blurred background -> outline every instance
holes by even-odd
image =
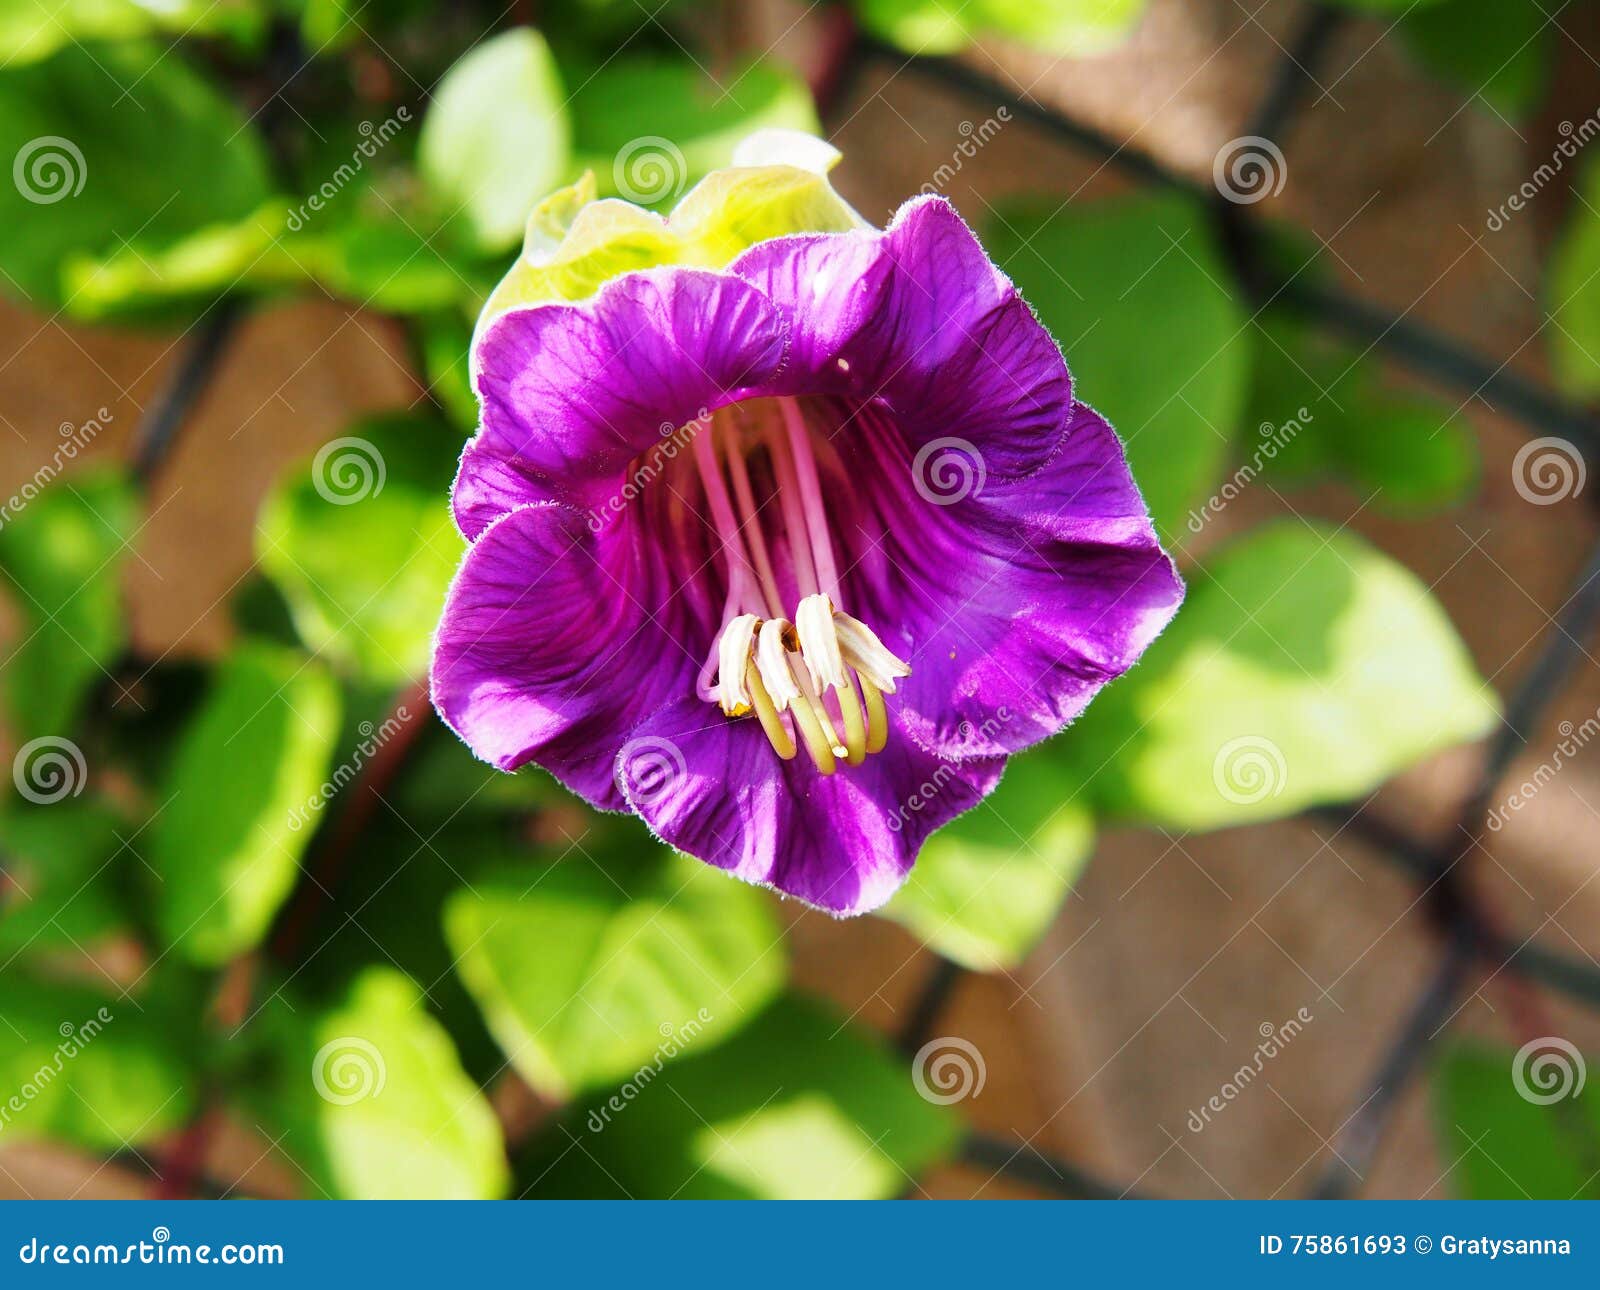
[[[1600,361],[1600,21],[1588,0],[860,0],[856,5],[595,0],[432,6],[400,0],[0,0],[0,217],[0,749],[13,772],[0,825],[0,1192],[20,1196],[724,1195],[1589,1196],[1600,1183],[1600,1124],[1583,1054],[1600,1050],[1599,532],[1592,505]],[[1016,762],[995,801],[939,835],[886,915],[839,923],[669,856],[629,822],[599,819],[534,771],[503,778],[476,764],[430,713],[424,684],[430,630],[460,549],[444,498],[475,413],[465,371],[472,319],[517,252],[532,203],[591,169],[601,190],[665,211],[757,126],[818,130],[844,153],[833,183],[874,224],[922,191],[950,198],[1062,344],[1081,396],[1111,417],[1191,594],[1163,640],[1067,734]]]

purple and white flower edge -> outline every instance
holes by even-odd
[[[636,812],[663,841],[721,869],[843,917],[877,908],[903,883],[927,835],[992,792],[1008,757],[1064,729],[1103,685],[1126,671],[1175,614],[1183,593],[1108,423],[1074,395],[1059,349],[947,201],[929,196],[906,203],[886,229],[784,236],[757,244],[722,270],[668,266],[623,275],[586,301],[512,308],[486,326],[474,358],[482,425],[464,452],[452,501],[469,544],[436,635],[431,685],[437,711],[480,757],[508,772],[533,760],[597,808]]]

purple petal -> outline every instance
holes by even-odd
[[[686,609],[667,586],[672,576],[633,523],[616,524],[597,537],[574,511],[546,502],[514,511],[494,523],[470,547],[450,591],[435,644],[431,681],[433,700],[442,717],[481,758],[507,771],[535,759],[575,791],[605,810],[626,808],[612,774],[615,752],[640,716],[691,690],[698,661],[680,643]]]
[[[617,772],[630,804],[665,842],[748,881],[768,885],[836,915],[853,915],[879,907],[903,883],[924,840],[938,827],[977,804],[999,781],[1002,759],[956,764],[935,758],[892,732],[887,749],[829,777],[818,774],[801,751],[790,763],[777,759],[755,719],[727,720],[703,703],[688,701],[671,706],[650,719],[619,754]]]
[[[1071,407],[1071,380],[1056,344],[950,205],[941,198],[921,198],[904,206],[886,232],[785,237],[759,245],[735,261],[728,271],[757,285],[790,319],[793,338],[781,392],[838,394],[859,402],[877,397],[892,413],[915,450],[934,440],[960,439],[973,446],[988,473],[998,478],[1025,476],[1045,464]]]
[[[850,597],[864,608],[857,611],[913,668],[890,702],[908,736],[946,758],[990,757],[1021,750],[1056,733],[1077,716],[1104,684],[1125,672],[1172,618],[1183,598],[1182,584],[1161,548],[1113,432],[1097,412],[1076,404],[1058,452],[1043,470],[1020,481],[993,480],[949,505],[917,486],[909,463],[880,448],[877,470],[856,472],[862,486],[855,531],[868,539],[870,554],[853,568]],[[874,519],[895,516],[891,526]]]
[[[464,534],[472,539],[498,515],[527,502],[556,499],[584,508],[600,503],[620,486],[629,461],[674,429],[726,403],[745,387],[770,383],[783,361],[786,344],[785,320],[762,294],[739,279],[698,269],[669,268],[630,274],[608,283],[592,301],[577,305],[551,304],[509,311],[490,324],[478,345],[476,385],[482,406],[482,429],[465,451],[455,490],[456,517]]]

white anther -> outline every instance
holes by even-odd
[[[751,700],[745,679],[760,619],[755,614],[742,614],[729,621],[718,642],[718,697],[722,711],[729,716],[740,716],[751,710]]]

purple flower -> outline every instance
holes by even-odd
[[[724,269],[656,267],[611,280],[587,301],[510,309],[486,326],[475,354],[482,429],[465,451],[453,495],[457,521],[471,545],[450,593],[436,642],[431,684],[439,713],[481,757],[508,771],[534,760],[599,809],[636,811],[664,841],[713,865],[842,916],[876,908],[904,881],[926,836],[995,788],[1007,757],[1063,729],[1105,683],[1124,672],[1172,617],[1183,595],[1107,422],[1073,397],[1070,376],[1053,341],[946,201],[926,197],[905,205],[888,229],[787,236],[756,244]]]

